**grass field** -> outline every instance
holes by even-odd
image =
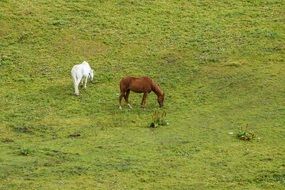
[[[285,189],[285,50],[285,33],[284,0],[199,1],[113,0],[76,1],[0,0],[0,189],[177,189],[181,190],[218,189]],[[149,76],[159,83],[166,95],[164,109],[169,125],[156,128],[149,128],[153,113],[159,110],[154,93],[149,95],[146,109],[139,108],[142,95],[131,93],[130,100],[134,108],[130,110],[125,104],[122,111],[118,109],[119,80],[126,75],[139,76]],[[95,84],[88,83],[86,90],[82,89],[79,97],[74,96],[70,71],[73,65],[81,63],[85,59],[95,70]],[[252,141],[240,141],[236,136],[240,128],[246,126],[256,135]]]

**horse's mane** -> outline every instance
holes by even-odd
[[[152,85],[154,93],[159,96],[164,95],[164,92],[160,89],[159,85],[158,85],[153,82],[152,81]]]

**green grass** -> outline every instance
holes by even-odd
[[[123,1],[30,1],[0,0],[0,189],[186,189],[285,189],[285,130],[285,93],[284,40],[285,36],[284,13],[284,1],[278,0],[254,1],[139,1],[135,0]],[[156,128],[148,128],[153,114],[158,108],[154,94],[149,94],[146,110],[139,107],[141,95],[130,93],[130,100],[134,108],[131,110],[124,106],[122,111],[118,109],[119,80],[125,75],[142,76],[149,76],[159,83],[166,94],[164,111],[169,125]],[[73,65],[81,62],[87,60],[95,70],[95,84],[89,83],[86,90],[81,90],[81,96],[74,97],[70,71]],[[236,136],[240,128],[247,126],[255,135],[255,139],[248,142],[239,140]]]

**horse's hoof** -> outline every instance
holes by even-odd
[[[119,106],[119,109],[122,110],[122,108],[123,107]]]

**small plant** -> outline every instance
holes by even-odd
[[[27,156],[31,154],[32,152],[32,150],[28,148],[21,148],[19,154],[23,156]]]
[[[149,126],[151,128],[157,128],[159,126],[164,126],[169,124],[165,119],[166,113],[165,111],[161,112],[157,111],[155,111],[152,117],[152,121]]]
[[[253,140],[255,137],[255,133],[254,135],[253,131],[248,130],[248,126],[247,124],[245,128],[241,127],[238,133],[237,134],[237,138],[241,140],[248,141]]]

